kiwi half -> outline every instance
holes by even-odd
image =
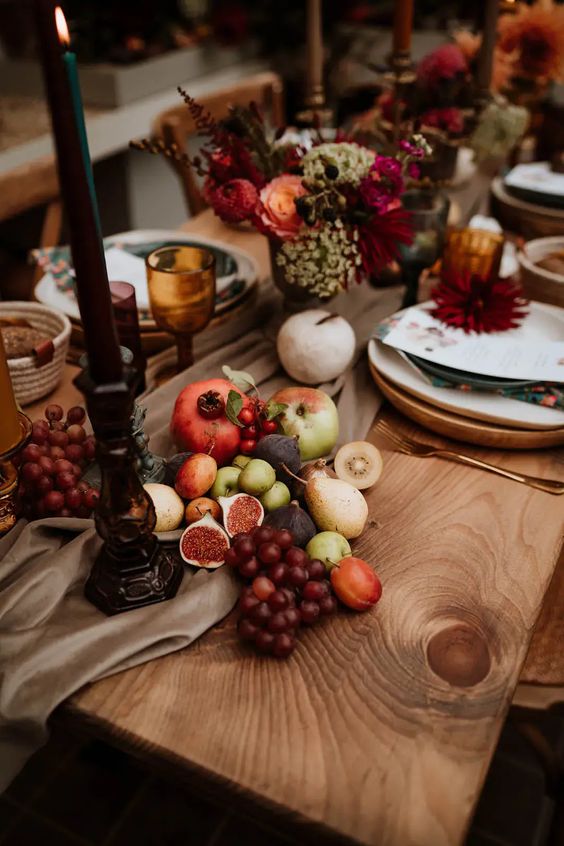
[[[380,451],[371,443],[364,441],[356,441],[343,445],[336,454],[334,462],[334,469],[338,478],[349,483],[358,489],[363,490],[370,487],[378,481],[383,468],[383,461]]]

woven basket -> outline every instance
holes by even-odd
[[[0,302],[0,317],[21,318],[27,320],[32,326],[51,338],[54,346],[54,355],[50,362],[38,367],[34,355],[8,360],[8,365],[16,399],[20,405],[26,405],[52,392],[61,381],[68,349],[71,330],[71,323],[65,315],[41,304],[30,302]]]

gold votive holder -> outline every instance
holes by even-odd
[[[445,248],[443,253],[441,275],[445,279],[454,273],[459,274],[468,274],[490,280],[498,277],[503,253],[504,239],[503,235],[484,230],[466,228],[466,229],[451,231],[447,236]]]
[[[20,426],[20,438],[16,444],[7,451],[0,455],[0,536],[6,534],[15,524],[17,520],[17,497],[19,477],[18,471],[12,460],[17,453],[24,448],[31,436],[32,424],[29,418],[21,412],[17,412]]]

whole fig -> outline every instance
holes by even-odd
[[[295,545],[303,548],[317,532],[315,525],[310,517],[297,501],[293,500],[290,504],[277,509],[267,515],[262,524],[277,529],[288,529],[293,535]]]
[[[301,466],[300,455],[297,438],[278,434],[270,434],[261,439],[254,450],[253,457],[261,459],[270,464],[275,470],[277,479],[288,486],[292,483],[292,473],[296,474]]]

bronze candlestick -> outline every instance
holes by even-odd
[[[23,412],[18,412],[21,436],[18,442],[10,449],[0,455],[0,536],[5,534],[16,524],[18,513],[18,505],[17,498],[19,476],[18,471],[12,460],[17,453],[25,447],[31,437],[32,425],[28,417]]]
[[[123,366],[123,381],[102,385],[96,384],[85,369],[74,382],[85,395],[88,410],[97,441],[97,458],[102,474],[100,498],[95,514],[96,528],[104,543],[85,585],[85,596],[103,612],[109,615],[159,602],[174,597],[183,578],[183,565],[177,554],[160,546],[153,532],[156,521],[154,506],[139,480],[135,466],[137,453],[131,430],[131,419],[137,374],[133,367]]]

